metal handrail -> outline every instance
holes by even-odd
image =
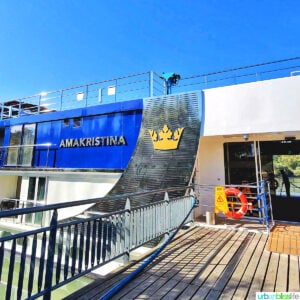
[[[102,91],[99,100],[99,92],[113,85],[116,89],[114,97],[107,99],[107,103],[124,101],[152,96],[160,96],[166,94],[166,85],[164,79],[157,73],[151,71],[90,83],[52,91],[44,92],[25,97],[3,101],[0,104],[0,118],[2,119],[21,116],[24,111],[27,114],[37,114],[95,105],[100,105],[102,98]],[[225,85],[230,85],[240,83],[263,80],[262,76],[269,76],[264,79],[277,78],[287,76],[293,76],[299,74],[299,63],[300,57],[284,59],[245,66],[191,76],[181,76],[181,80],[174,87],[173,92],[185,92],[192,89],[197,90]],[[82,98],[79,102],[76,98],[77,93],[82,93]],[[5,103],[14,102],[16,102],[14,106],[5,106]],[[25,108],[27,104],[34,106]],[[6,114],[10,107],[11,113]],[[127,86],[124,91],[123,86]]]
[[[2,283],[6,282],[6,299],[10,299],[13,287],[13,278],[18,276],[17,299],[25,297],[29,299],[35,299],[42,296],[46,299],[50,299],[51,291],[79,277],[89,273],[100,266],[123,256],[124,263],[129,260],[131,251],[176,229],[187,216],[186,222],[193,222],[193,217],[190,213],[190,209],[195,200],[193,194],[169,199],[168,191],[188,191],[190,187],[174,188],[92,199],[42,206],[4,211],[0,211],[0,217],[17,216],[17,215],[52,211],[51,225],[21,232],[0,238],[0,279]],[[97,203],[104,200],[117,201],[122,198],[127,198],[125,210],[99,215],[90,214],[83,217],[74,218],[58,223],[58,214],[60,208],[72,207],[89,203]],[[138,195],[155,194],[164,192],[164,197],[161,201],[139,207],[130,208],[130,197]],[[9,261],[8,274],[3,274],[3,268],[5,261]],[[27,291],[24,285],[25,273],[29,274]],[[38,278],[34,284],[34,278]],[[29,268],[29,272],[24,271]]]
[[[93,198],[82,200],[63,202],[53,204],[49,204],[41,206],[38,206],[30,208],[19,208],[12,211],[0,211],[0,218],[7,217],[15,217],[22,214],[28,214],[38,212],[43,212],[52,210],[56,210],[64,208],[68,208],[75,207],[83,205],[91,204],[95,204],[101,201],[115,201],[129,198],[136,196],[159,194],[167,192],[168,193],[176,191],[183,191],[189,188],[192,188],[192,186],[185,187],[171,187],[163,189],[159,189],[150,191],[145,191],[130,193],[119,195],[107,196],[99,198]],[[146,206],[137,206],[141,209]]]
[[[75,108],[96,105],[100,104],[103,97],[111,97],[106,100],[107,103],[124,101],[152,96],[155,94],[155,91],[160,90],[159,95],[164,94],[165,92],[164,80],[159,75],[152,71],[149,71],[107,80],[104,80],[87,84],[70,87],[53,91],[43,92],[29,96],[6,100],[0,103],[0,119],[4,119],[14,117],[18,117],[23,115],[38,114],[54,111],[58,111]],[[114,96],[103,96],[101,90],[108,89],[113,85],[116,89]],[[82,94],[80,100],[77,97],[78,93]],[[9,103],[15,103],[9,106],[5,104]],[[99,92],[101,93],[100,98],[99,97]]]

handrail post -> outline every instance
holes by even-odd
[[[171,223],[171,217],[170,215],[171,211],[169,205],[169,197],[168,192],[165,192],[164,198],[165,216],[165,233],[164,240],[167,240],[169,238]]]
[[[89,89],[89,85],[86,85],[85,98],[85,107],[89,106],[88,105],[88,98],[89,94],[88,96]]]
[[[63,94],[64,90],[61,90],[60,97],[60,106],[59,110],[62,111],[63,109]]]
[[[154,76],[153,71],[150,71],[149,86],[149,96],[152,97],[153,97],[154,83]]]
[[[189,192],[189,196],[193,197],[193,201],[195,201],[194,206],[194,207],[198,207],[199,205],[197,198],[196,200],[195,190],[194,192],[194,187],[192,187]],[[195,216],[195,210],[193,210],[193,214],[191,216],[191,222],[193,222],[194,224]]]
[[[41,100],[42,96],[40,93],[38,101],[38,109],[37,114],[40,114]]]
[[[123,258],[123,262],[124,264],[129,262],[130,258],[130,218],[131,210],[130,199],[128,198],[126,199],[125,210],[126,210],[125,215],[124,241],[124,251],[125,253]]]
[[[43,298],[45,300],[50,300],[51,298],[52,277],[53,277],[54,258],[56,241],[57,225],[58,221],[57,223],[58,214],[56,208],[53,213],[50,225],[50,231],[48,247],[48,251],[46,267],[45,281],[45,285],[44,288],[46,292]]]

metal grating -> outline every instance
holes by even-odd
[[[109,195],[114,195],[159,189],[177,186],[179,187],[188,185],[191,178],[196,157],[200,133],[200,112],[201,110],[197,91],[188,93],[176,94],[157,97],[153,97],[144,99],[144,104],[142,124],[135,151],[126,169],[118,182]],[[180,127],[185,127],[179,144],[178,149],[165,151],[159,150],[154,150],[148,129],[152,129],[159,132],[166,123],[173,132]],[[149,195],[147,196],[137,196],[130,199],[133,207],[143,205],[162,200],[164,195]],[[125,204],[125,200],[115,202],[104,202],[97,204],[96,209],[100,211],[116,211],[124,208]],[[173,194],[170,196],[183,196],[180,194]]]

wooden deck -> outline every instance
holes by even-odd
[[[152,263],[115,295],[110,299],[249,299],[255,299],[255,293],[260,291],[267,292],[300,292],[300,256],[271,252],[266,250],[268,235],[264,233],[200,226],[195,226],[188,230],[181,231],[180,235],[174,239]],[[112,286],[137,267],[136,265],[105,279],[101,278],[66,299],[99,299]]]

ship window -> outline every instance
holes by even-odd
[[[44,204],[45,198],[46,182],[46,178],[42,177],[29,177],[28,190],[26,207],[32,207],[38,205]],[[27,223],[37,224],[41,224],[42,222],[43,216],[43,212],[39,212],[35,213],[26,215],[25,219]]]
[[[63,122],[63,126],[65,127],[69,126],[69,119],[64,119]]]
[[[20,125],[16,125],[18,126],[12,126],[10,130],[10,141],[8,151],[6,164],[9,165],[17,165],[18,160],[18,156],[21,142],[22,132],[22,126]]]
[[[35,132],[36,124],[27,124],[22,126],[23,125],[12,126],[10,130],[10,139],[8,151],[7,156],[6,165],[17,166],[17,165],[26,166],[31,166],[33,154],[35,137]]]
[[[234,142],[230,143],[224,143],[225,173],[225,180],[226,184],[239,184],[243,181],[252,182],[256,182],[256,177],[254,145],[253,142]]]
[[[4,136],[5,131],[4,128],[0,128],[0,146],[4,145],[3,144]]]
[[[29,125],[24,125],[23,129],[22,144],[22,149],[20,157],[20,161],[19,163],[24,166],[31,166],[33,154],[34,147],[31,145],[34,145],[35,137],[35,124],[27,124]]]
[[[81,118],[74,118],[73,121],[73,127],[76,128],[81,126]]]

